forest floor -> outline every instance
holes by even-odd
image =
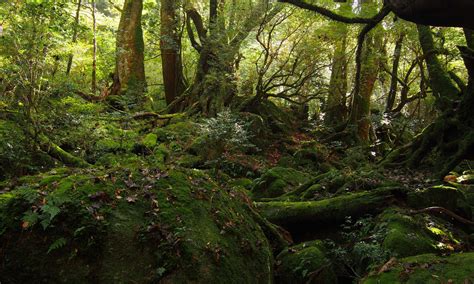
[[[421,283],[474,283],[474,224],[471,220],[474,207],[474,176],[472,171],[453,173],[442,180],[432,178],[429,169],[382,168],[368,147],[349,147],[341,143],[320,143],[320,132],[316,127],[288,125],[281,121],[270,122],[263,116],[245,113],[238,116],[249,129],[248,141],[237,141],[232,145],[222,138],[232,136],[227,132],[237,124],[232,118],[205,122],[178,115],[166,119],[120,120],[95,125],[101,134],[87,160],[91,166],[80,168],[57,165],[45,171],[0,182],[0,283],[25,283],[35,278],[37,282],[164,283]],[[212,141],[201,129],[210,126],[221,131]]]

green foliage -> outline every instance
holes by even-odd
[[[227,154],[232,154],[238,152],[243,152],[254,145],[250,143],[250,136],[247,129],[248,125],[240,119],[237,115],[232,113],[229,109],[216,115],[218,117],[205,119],[200,125],[200,132],[202,136],[201,146],[206,148],[201,150],[212,165],[218,170],[222,162]]]
[[[60,238],[56,240],[49,246],[47,253],[48,254],[53,251],[56,250],[57,250],[63,247],[67,244],[67,240],[64,238]]]
[[[386,262],[389,258],[390,254],[382,245],[385,229],[375,227],[374,217],[370,216],[363,217],[354,222],[349,215],[343,225],[341,225],[342,230],[341,234],[344,241],[352,245],[348,247],[341,247],[331,240],[326,240],[326,244],[329,249],[329,253],[336,263],[341,264],[338,268],[342,270],[340,273],[347,275],[358,280],[370,270]]]

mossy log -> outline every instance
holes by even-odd
[[[58,145],[51,141],[48,137],[41,133],[38,137],[41,149],[47,153],[52,157],[62,162],[66,165],[71,166],[79,167],[83,168],[91,165],[84,160],[69,153],[64,150]]]
[[[371,213],[376,213],[387,207],[387,205],[394,202],[397,197],[404,195],[403,189],[396,187],[390,188],[382,188],[375,190],[348,194],[318,201],[296,202],[285,202],[277,201],[255,203],[260,213],[270,221],[284,227],[296,227],[309,225],[313,226],[324,225],[336,225],[342,223],[348,216],[355,217]]]

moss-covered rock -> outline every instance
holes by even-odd
[[[361,281],[365,284],[390,283],[404,283],[413,284],[424,283],[428,284],[447,283],[472,283],[474,280],[474,253],[458,253],[443,257],[437,256],[433,254],[427,254],[410,257],[398,260],[388,267],[379,273],[375,272],[370,276]]]
[[[416,208],[423,208],[433,206],[438,206],[443,207],[469,219],[471,219],[472,214],[471,209],[462,190],[449,186],[433,186],[425,189],[413,191],[408,194],[408,203],[411,207]]]
[[[435,252],[436,250],[436,242],[433,237],[426,228],[424,223],[414,216],[405,215],[396,210],[390,209],[379,216],[381,225],[385,227],[386,233],[383,243],[383,247],[397,257],[405,257],[419,254]]]
[[[253,197],[258,198],[266,198],[277,197],[282,195],[289,191],[292,187],[296,187],[302,185],[310,179],[309,175],[291,168],[276,167],[268,170],[260,177],[255,180],[252,190]]]
[[[439,218],[425,214],[409,214],[400,209],[392,208],[386,210],[378,216],[378,224],[377,228],[379,232],[384,232],[382,245],[385,250],[391,252],[391,255],[398,257],[405,257],[429,253],[449,253],[457,250],[461,250],[469,237],[463,231],[455,228],[449,223]]]
[[[326,256],[325,249],[323,243],[317,240],[317,241],[306,242],[283,250],[277,257],[276,262],[276,279],[277,283],[325,283],[323,284],[337,283],[337,278],[332,268],[330,261]]]
[[[31,177],[24,183],[5,193],[0,194],[0,242],[2,246],[0,253],[0,281],[7,283],[25,283],[35,278],[38,282],[63,283],[88,283],[92,282],[109,283],[148,283],[160,281],[164,283],[223,283],[231,279],[239,283],[269,283],[272,278],[272,254],[270,246],[260,227],[254,220],[245,203],[248,199],[238,187],[226,190],[219,188],[205,173],[195,170],[178,170],[164,171],[141,164],[134,167],[118,167],[108,170],[91,169],[58,171],[43,175]]]

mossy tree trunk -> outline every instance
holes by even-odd
[[[469,74],[469,82],[462,95],[457,107],[452,106],[445,109],[439,117],[419,135],[414,140],[411,144],[406,146],[387,157],[384,163],[388,164],[395,161],[400,161],[406,163],[411,167],[418,167],[431,153],[435,153],[434,157],[431,161],[435,173],[438,177],[442,177],[447,174],[465,159],[474,159],[474,116],[472,116],[472,110],[474,107],[474,86],[473,82],[474,74],[474,51],[468,47],[459,47],[467,69]],[[465,36],[469,39],[469,33]]]
[[[336,41],[332,64],[332,69],[329,86],[329,95],[327,100],[326,109],[325,124],[329,126],[336,126],[346,121],[348,113],[348,110],[346,104],[346,96],[348,88],[347,74],[348,60],[346,54],[348,30],[347,25],[337,22],[335,30],[338,37]],[[340,11],[343,11],[351,7],[347,4],[341,4]]]
[[[433,37],[431,30],[428,26],[421,25],[417,25],[419,40],[423,51],[429,75],[429,79],[430,85],[436,100],[436,106],[441,111],[452,108],[452,103],[460,92],[460,91],[450,77],[448,73],[443,67],[438,58]]]
[[[260,0],[253,6],[248,15],[239,22],[232,20],[226,22],[224,19],[225,1],[210,0],[209,20],[208,18],[209,25],[206,30],[203,24],[204,22],[198,12],[193,9],[188,9],[187,13],[189,18],[187,30],[193,47],[199,52],[199,60],[196,69],[196,73],[185,107],[193,107],[205,115],[212,116],[221,111],[230,105],[236,93],[235,71],[238,64],[238,57],[241,45],[251,32],[255,28],[264,20],[268,21],[283,7],[280,5],[272,6],[268,0]],[[244,5],[236,0],[228,3],[234,7],[227,7],[230,11],[240,8],[236,5]],[[200,43],[197,42],[190,24],[191,19],[199,37]]]
[[[386,109],[385,107],[385,112],[391,112],[394,107],[395,102],[398,89],[398,73],[399,65],[401,57],[402,50],[404,38],[405,38],[405,34],[403,33],[398,36],[398,37],[395,45],[393,57],[393,62],[391,78],[390,88],[387,100]]]
[[[185,91],[185,84],[181,54],[182,49],[181,45],[180,24],[179,8],[183,1],[169,0],[161,0],[161,37],[160,42],[162,65],[163,80],[165,91],[165,96],[166,102],[169,106]],[[169,110],[172,112],[176,109],[173,108]]]
[[[132,103],[141,103],[141,98],[146,86],[145,72],[144,67],[144,44],[143,33],[141,23],[143,4],[143,0],[125,0],[117,34],[116,47],[116,70],[118,82],[113,82],[121,87],[117,88],[119,94],[113,95],[124,95],[128,97]]]
[[[371,123],[370,116],[371,98],[378,75],[379,67],[379,60],[377,56],[377,47],[381,45],[381,39],[377,31],[372,31],[372,33],[368,34],[364,43],[364,48],[362,52],[360,77],[359,86],[359,92],[355,94],[352,100],[352,106],[348,124],[356,129],[356,139],[363,144],[369,143]],[[361,13],[364,14],[370,12],[370,5],[373,3],[372,0],[363,0],[361,3]]]

